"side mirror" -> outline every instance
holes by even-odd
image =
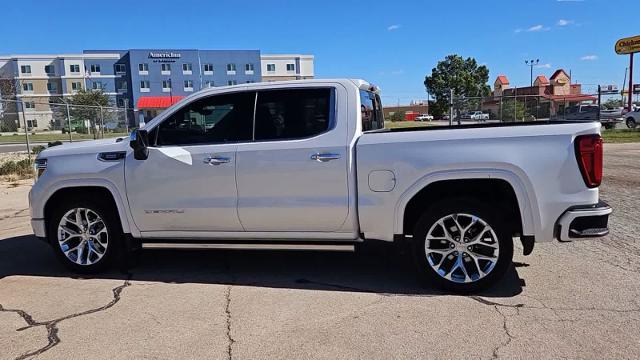
[[[149,143],[147,130],[141,129],[136,129],[131,133],[130,138],[130,146],[134,151],[134,158],[137,160],[146,160],[149,154],[148,147]]]

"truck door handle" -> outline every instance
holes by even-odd
[[[320,162],[326,162],[332,160],[340,159],[340,155],[339,154],[331,153],[318,153],[311,155],[310,159]]]
[[[230,158],[226,157],[216,156],[209,156],[202,161],[205,163],[211,165],[219,165],[224,163],[228,163],[230,162]]]

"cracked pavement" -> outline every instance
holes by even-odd
[[[640,221],[640,144],[606,144],[605,149],[605,178],[600,196],[615,208],[610,220],[611,233],[606,239],[565,244],[539,243],[531,256],[523,257],[518,246],[514,267],[499,287],[475,296],[445,295],[433,288],[419,288],[406,261],[390,248],[375,245],[358,254],[297,252],[170,251],[166,250],[146,251],[130,274],[112,272],[84,278],[66,271],[57,261],[49,248],[31,235],[27,206],[28,181],[16,186],[0,183],[0,359],[63,359],[196,358],[221,359],[290,358],[341,359],[364,358],[530,358],[637,358],[640,353]]]

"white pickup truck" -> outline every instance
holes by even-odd
[[[289,82],[250,84],[201,90],[176,104],[126,138],[64,144],[42,151],[35,162],[38,178],[29,194],[34,235],[46,240],[65,264],[79,273],[103,270],[127,248],[211,248],[352,250],[360,243],[376,240],[405,243],[412,249],[419,277],[453,291],[475,291],[496,283],[511,265],[515,239],[522,243],[523,253],[530,254],[535,242],[579,240],[607,235],[610,207],[599,201],[598,187],[602,178],[602,141],[598,122],[553,122],[425,127],[409,129],[385,129],[378,89],[363,80],[307,80]]]

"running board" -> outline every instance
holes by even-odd
[[[355,244],[300,244],[292,243],[288,244],[282,243],[200,243],[172,242],[147,242],[142,244],[142,249],[214,249],[237,250],[292,250],[315,251],[338,251],[351,252],[355,251]]]

